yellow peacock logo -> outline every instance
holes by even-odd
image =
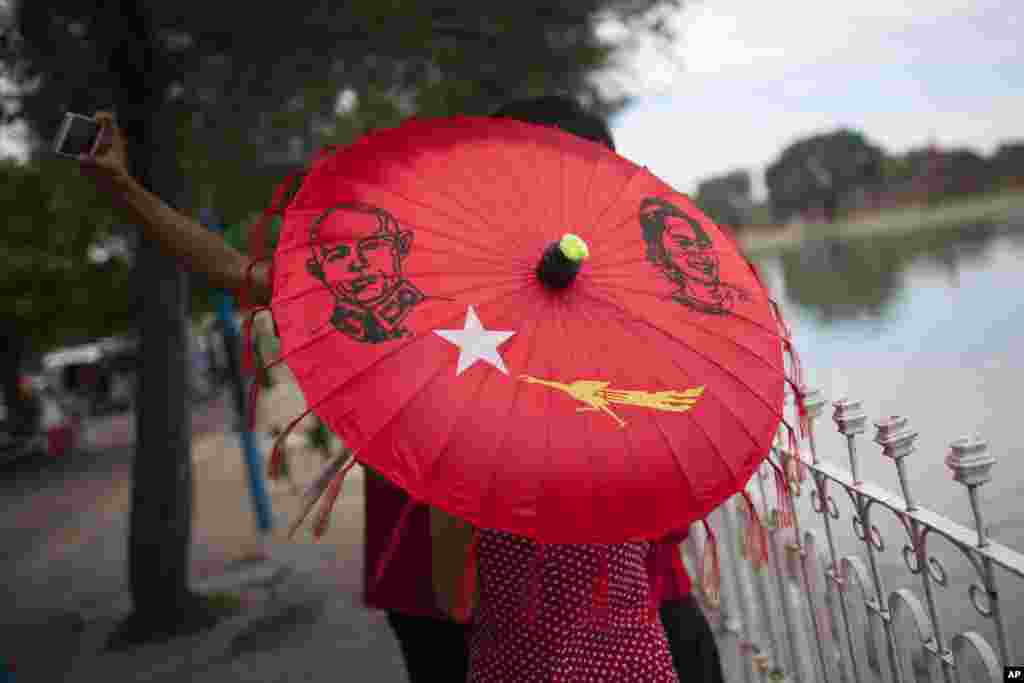
[[[609,389],[610,382],[598,380],[577,380],[569,384],[542,379],[527,375],[521,375],[520,379],[528,383],[546,386],[563,392],[588,406],[579,408],[576,412],[600,411],[610,416],[623,428],[627,424],[608,406],[612,404],[631,405],[672,412],[686,412],[694,406],[704,391],[704,386],[692,388],[681,391],[669,390],[654,392],[639,390],[625,390]]]

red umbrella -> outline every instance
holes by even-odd
[[[395,129],[372,133],[350,147],[325,154],[315,161],[286,209],[273,261],[272,313],[281,338],[281,351],[313,411],[353,450],[357,459],[422,501],[483,528],[500,529],[548,543],[606,543],[659,538],[689,525],[741,490],[768,454],[782,416],[786,376],[788,336],[764,286],[733,240],[682,195],[647,171],[598,145],[551,128],[506,120],[457,118],[410,121]]]

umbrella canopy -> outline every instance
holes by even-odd
[[[703,517],[742,488],[768,454],[782,418],[786,375],[784,330],[762,282],[734,242],[689,200],[646,170],[597,145],[554,129],[509,120],[459,118],[410,121],[395,129],[375,132],[349,147],[320,156],[285,209],[273,261],[271,310],[282,342],[282,353],[312,409],[354,451],[356,459],[404,489],[412,497],[479,526],[515,533],[546,543],[608,543],[663,537]]]

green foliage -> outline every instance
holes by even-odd
[[[954,274],[963,263],[969,263],[981,257],[1000,234],[1000,221],[976,219],[972,221],[958,220],[947,226],[931,226],[902,231],[891,229],[884,233],[830,237],[803,243],[800,248],[783,251],[780,258],[787,297],[825,323],[847,320],[885,319],[905,288],[904,273],[911,264],[925,262]]]
[[[751,195],[751,180],[749,171],[739,170],[700,182],[695,200],[699,207],[717,223],[735,228],[750,224],[754,207]]]
[[[133,318],[133,304],[130,293],[128,264],[114,258],[101,265],[90,262],[89,251],[92,245],[111,235],[118,223],[117,218],[71,164],[56,159],[26,166],[7,160],[0,163],[0,215],[4,215],[4,230],[0,232],[0,316],[13,318],[35,348],[43,350],[65,341],[92,338],[130,329]]]
[[[634,39],[669,33],[650,18],[660,7],[680,5],[679,0],[575,0],[561,3],[429,2],[362,0],[342,4],[297,0],[272,12],[249,12],[243,32],[237,6],[188,0],[172,3],[123,0],[107,3],[13,1],[0,7],[0,74],[14,86],[5,93],[4,122],[27,121],[34,170],[4,170],[11,179],[0,192],[8,220],[2,243],[7,260],[0,309],[24,317],[41,344],[51,344],[62,338],[111,333],[131,325],[134,317],[126,264],[88,265],[88,246],[107,236],[118,222],[92,187],[76,176],[69,163],[50,159],[45,149],[66,109],[86,113],[126,102],[142,103],[129,133],[129,155],[139,168],[156,169],[152,189],[188,213],[210,205],[231,225],[234,243],[269,202],[277,182],[324,144],[347,144],[370,129],[395,125],[413,113],[426,116],[487,112],[508,98],[559,91],[573,94],[597,111],[608,115],[625,101],[599,91],[591,76],[613,63],[617,47],[596,37],[599,16],[636,28]],[[192,314],[210,310],[216,298],[200,277],[192,277]],[[172,170],[181,170],[185,186],[166,182]],[[162,118],[140,119],[146,106],[160,111]]]
[[[817,135],[795,142],[784,150],[777,161],[766,169],[766,182],[772,203],[780,217],[784,218],[795,212],[815,206],[824,206],[829,221],[833,219],[842,197],[857,188],[877,185],[882,179],[884,154],[881,148],[870,143],[863,134],[850,130],[842,129],[831,133]]]
[[[601,19],[617,20],[634,29],[631,39],[670,35],[665,23],[656,21],[659,8],[681,5],[681,0],[570,0],[554,4],[537,0],[517,3],[390,0],[359,0],[343,3],[296,0],[272,11],[240,14],[237,5],[182,0],[174,3],[121,0],[109,3],[14,1],[5,13],[10,26],[0,58],[3,74],[22,90],[11,97],[8,115],[29,121],[37,153],[54,132],[64,109],[89,112],[117,101],[126,70],[144,66],[120,63],[134,53],[150,61],[144,85],[178,111],[176,132],[162,131],[157,139],[168,142],[188,180],[187,206],[215,205],[228,222],[241,220],[267,203],[272,186],[262,167],[298,163],[323,143],[347,143],[369,128],[393,125],[412,113],[428,116],[485,112],[511,97],[561,91],[575,95],[600,113],[609,114],[625,101],[599,90],[591,76],[613,64],[618,45],[600,40],[595,27]],[[124,45],[129,19],[155,39],[146,45]],[[348,109],[338,110],[339,93],[355,96]]]

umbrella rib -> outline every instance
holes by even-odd
[[[357,377],[375,368],[378,364],[387,360],[417,341],[430,336],[432,329],[416,335],[403,344],[380,356],[367,366],[359,370],[348,378],[340,385],[329,392],[317,402],[318,406],[323,402],[334,396],[340,389]],[[310,338],[297,347],[280,356],[280,360],[285,360],[305,350],[334,333],[339,333],[336,329],[328,328],[327,331]],[[532,283],[508,292],[497,295],[474,305],[481,306],[487,305],[501,298],[518,293],[530,287]],[[466,315],[463,310],[438,322],[438,325],[452,324],[457,321],[459,317]],[[326,321],[321,327],[326,327],[330,321]]]
[[[697,418],[693,411],[688,411],[686,416],[704,436],[718,459],[730,473],[736,486],[745,485],[732,465],[722,454],[720,449]],[[705,393],[710,396],[729,414],[755,447],[759,446],[755,437],[750,432],[746,425],[732,409],[715,391],[711,390]],[[691,373],[674,358],[669,357],[670,362],[688,378],[690,383],[696,382]],[[619,324],[628,333],[637,334],[624,325],[624,318],[617,317],[612,319]],[[653,415],[649,418],[654,420],[656,427],[665,436],[660,424]],[[671,337],[663,330],[652,325],[652,329],[660,334]],[[673,447],[669,445],[678,460],[678,455]],[[687,482],[693,491],[692,483],[687,478]],[[681,463],[677,462],[682,472]],[[737,381],[743,382],[734,376]],[[775,411],[769,406],[769,410]],[[755,392],[750,392],[756,396]]]
[[[526,223],[520,223],[523,228],[516,237],[512,245],[513,249],[518,252],[519,250],[523,249],[525,244],[536,235],[544,243],[544,237],[538,229],[544,226],[533,225],[533,231],[530,230],[530,224],[528,220]],[[528,193],[524,191],[524,187],[517,174],[509,174],[516,179],[516,184],[520,197],[532,197],[539,196],[535,193]],[[537,144],[531,140],[531,147],[537,150]],[[528,265],[532,268],[536,267],[535,261]],[[540,255],[534,255],[530,257],[535,260]],[[536,161],[537,155],[535,152],[534,159]],[[521,211],[519,217],[523,216]]]
[[[583,307],[577,307],[581,314],[581,318],[586,321],[593,323],[590,327],[595,330],[599,329],[596,318],[587,310]],[[608,496],[608,492],[611,487],[598,485],[594,487],[597,491],[596,497],[601,498]],[[594,472],[598,471],[595,466],[596,462],[592,453],[588,450],[588,462]],[[590,441],[591,435],[589,424],[591,424],[590,419],[585,419],[584,423],[587,427],[588,442]],[[606,471],[610,470],[609,461],[606,457],[605,461]],[[624,439],[629,443],[629,438],[628,434],[622,434]],[[566,326],[565,331],[565,338],[569,338],[568,329]],[[570,304],[574,303],[575,299],[568,299]]]
[[[455,222],[471,230],[475,230],[476,226],[444,210],[414,199],[392,188],[382,185],[371,185],[375,189],[380,190],[412,204],[441,214]],[[458,236],[436,228],[402,220],[399,224],[438,235],[453,242],[480,248],[483,252],[501,256],[501,252],[493,249],[488,249],[486,243],[479,243],[465,240]],[[310,248],[310,244],[305,241],[279,249],[283,254]],[[327,209],[292,209],[290,213],[305,212],[319,216],[332,206]],[[366,184],[366,180],[357,180],[343,176],[342,178]]]
[[[601,210],[594,219],[594,224],[593,241],[595,245],[600,245],[599,236],[605,230],[598,230],[596,227],[608,212],[619,202],[621,197],[626,194],[626,188],[630,186],[636,178],[643,174],[644,169],[638,168],[623,184],[613,196],[614,198],[608,205]],[[588,260],[593,260],[593,253]],[[612,226],[617,228],[617,225]]]
[[[449,438],[436,457],[429,464],[429,470],[436,473],[450,453],[451,440],[450,436],[457,430],[458,426],[463,420],[467,419],[467,415],[465,412],[455,419],[449,434]],[[474,392],[474,400],[467,402],[470,406],[479,402],[476,400],[479,396],[488,378],[494,376],[493,372],[483,375],[480,381]],[[493,486],[494,474],[492,474],[490,488],[487,494],[490,497]],[[519,383],[516,383],[515,396],[517,396],[520,390]],[[503,438],[509,433],[510,428],[505,431]],[[539,327],[539,323],[532,328],[536,331]],[[480,510],[484,510],[484,504],[482,500]],[[527,347],[531,349],[530,353],[532,353],[532,347]]]
[[[497,488],[495,484],[497,477],[497,468],[493,468],[490,476],[485,496],[485,502],[480,503],[482,509],[490,509],[492,501],[497,497]],[[540,325],[540,316],[535,316],[532,320],[536,321],[528,338],[532,341],[527,342],[527,353],[525,358],[524,367],[527,367],[535,349],[532,343],[536,338]],[[506,421],[507,426],[495,446],[495,453],[499,453],[501,448],[512,430],[512,421]],[[514,410],[524,386],[523,382],[516,382],[513,392],[512,404],[512,410]]]
[[[586,187],[583,194],[584,208],[585,212],[589,214],[591,210],[592,200],[592,194],[594,182],[599,167],[600,157],[593,159],[591,166],[591,171],[589,175]]]
[[[392,188],[382,184],[373,184],[373,188],[384,191],[412,204],[440,213],[460,224],[471,229],[476,227],[444,210],[414,199]],[[469,214],[473,216],[493,231],[496,227],[482,216],[464,205],[454,196],[434,188],[427,187],[428,191],[448,198],[453,201]],[[487,249],[484,245],[477,243],[455,238],[449,234],[436,229],[419,226],[414,227],[450,238],[454,241],[464,244],[471,244],[483,250],[500,256],[502,251],[495,249]],[[338,178],[356,183],[368,184],[365,179],[356,178],[343,174],[335,174]],[[419,185],[426,185],[411,168],[409,172]],[[408,167],[406,164],[399,164]]]
[[[614,199],[600,213],[595,220],[595,224],[599,223],[610,210],[620,202],[622,197],[635,180],[648,176],[652,177],[646,169],[642,167],[637,167],[622,186],[618,192],[614,193]],[[600,236],[604,234],[610,229],[618,228],[631,218],[627,218],[612,226],[606,227],[599,231],[595,227],[594,238],[595,245],[600,246]],[[591,254],[591,261],[595,258],[595,254]]]
[[[758,321],[752,317],[733,311],[728,313],[738,320],[749,324],[761,331],[769,334],[773,336],[778,336],[778,332],[777,328],[770,328],[763,325]],[[634,294],[656,298],[661,298],[664,296],[662,292],[652,292],[645,290],[641,290],[634,287],[615,287],[616,290],[622,292],[630,292]],[[594,280],[589,274],[587,280],[594,284],[594,289],[599,291],[608,287],[607,285],[602,285],[599,280]],[[692,321],[683,321],[685,324],[707,332],[707,329],[694,324]],[[746,348],[731,338],[721,334],[723,339],[728,339],[741,348]],[[751,353],[757,357],[757,353]],[[769,364],[773,369],[775,368]]]
[[[688,411],[686,416],[704,436],[718,458],[730,473],[734,481],[739,483],[739,477],[729,461],[722,456],[720,449],[697,419],[692,411]],[[652,415],[648,417],[653,420],[655,425],[672,452],[681,477],[692,493],[695,489],[692,482],[687,475],[683,467],[675,447],[668,441],[667,436],[655,416]],[[708,392],[742,428],[755,446],[757,442],[738,417],[725,402],[713,392]],[[637,332],[626,326],[625,321],[622,317],[613,317],[612,320],[620,326],[628,335],[640,337]],[[673,358],[669,358],[670,362],[688,378],[688,383],[696,383],[697,380],[693,379],[691,373]],[[662,330],[657,330],[660,334],[665,334]],[[586,312],[589,316],[593,317],[592,313]]]
[[[580,292],[580,296],[604,303],[621,312],[623,319],[631,319],[652,329],[680,344],[709,363],[715,366],[738,382],[745,385],[742,379],[735,373],[685,341],[674,336],[650,321],[638,316],[630,318],[629,312],[616,302],[585,292]],[[767,408],[779,417],[784,417],[771,404],[758,393],[751,390],[752,395],[756,396]],[[771,370],[778,370],[774,366],[768,365]],[[756,354],[751,353],[752,357],[759,358]],[[719,338],[728,339],[730,338],[722,336]]]
[[[591,258],[596,261],[601,260],[597,257],[606,250],[613,251],[617,254],[622,249],[611,249],[612,245],[626,244],[636,239],[636,235],[632,236],[628,236],[620,242],[614,242],[610,240],[603,242],[598,242]],[[633,220],[639,221],[638,212],[627,216],[611,227],[612,229],[619,228]],[[674,191],[671,191],[649,196],[655,198],[664,199],[679,193]],[[613,264],[604,263],[591,269],[598,270],[609,267]],[[619,193],[620,197],[624,191],[624,187],[622,192]],[[626,234],[624,233],[615,233],[618,234]]]
[[[551,420],[545,420],[545,459],[544,476],[538,477],[537,519],[543,519],[540,506],[546,498],[547,492],[550,488],[550,482],[553,460],[551,445]],[[548,320],[556,318],[557,310],[556,297],[548,297],[550,318],[540,317]],[[546,404],[545,414],[552,415],[553,392],[546,392],[544,396]],[[548,354],[547,376],[554,376],[552,354]],[[556,345],[551,344],[552,352]]]
[[[445,294],[457,294],[473,290],[488,289],[509,283],[518,282],[530,277],[531,272],[524,270],[513,275],[511,274],[501,279],[483,280],[466,289],[453,291]],[[315,292],[324,291],[322,283],[317,282],[306,287],[306,288],[287,295],[277,295],[271,302],[271,306],[286,305],[306,297]],[[465,275],[477,275],[482,276],[494,273],[485,273],[470,271],[416,271],[411,273],[403,272],[403,276],[410,277],[424,277],[436,275],[454,276]],[[440,298],[436,296],[427,298]]]
[[[497,234],[497,226],[491,223],[480,213],[476,210],[466,206],[463,203],[457,196],[438,190],[434,190],[440,194],[447,197],[453,201],[466,211],[477,216],[483,223],[489,227],[491,231]],[[479,204],[480,196],[468,190],[470,184],[466,183],[460,184]],[[418,175],[409,165],[403,163],[402,165],[406,167],[417,182],[423,184]],[[522,242],[522,233],[520,233],[520,237],[516,244],[517,248]],[[460,169],[462,177],[466,177],[464,170]]]
[[[450,370],[449,366],[439,364],[435,372],[432,373],[427,381],[410,395],[372,436],[366,440],[367,444],[371,443],[378,435],[393,424],[401,415],[404,409],[431,387],[437,380],[443,376],[446,370]],[[414,492],[409,492],[411,496],[421,502],[426,502],[426,496],[423,495],[423,491],[419,491],[420,496],[416,496]]]

